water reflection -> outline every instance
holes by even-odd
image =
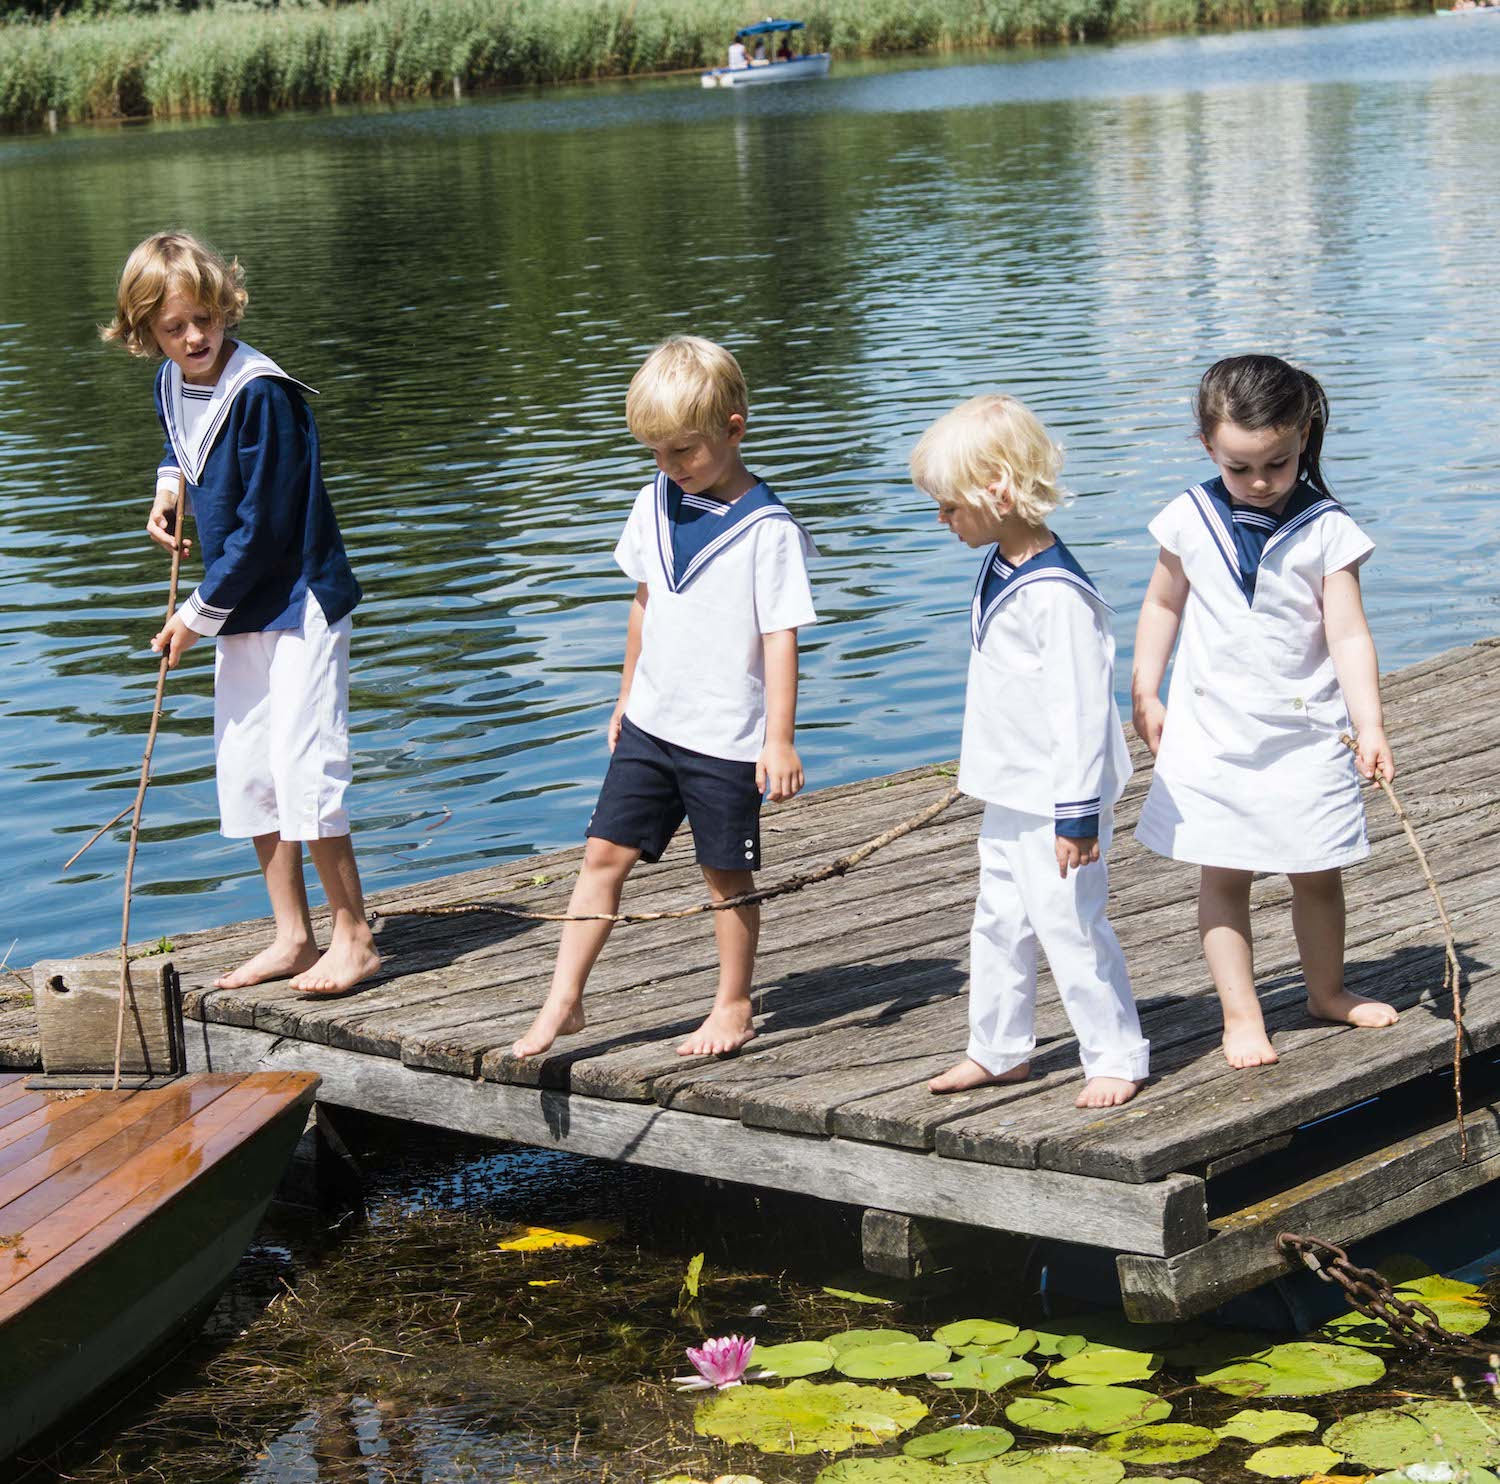
[[[145,646],[164,596],[165,568],[141,534],[156,451],[147,372],[94,342],[123,253],[147,230],[178,221],[241,253],[254,295],[245,334],[318,388],[329,481],[367,594],[356,627],[357,822],[367,878],[378,887],[565,842],[579,833],[603,767],[602,728],[616,685],[625,589],[608,553],[646,463],[622,427],[624,384],[655,339],[691,327],[738,351],[752,387],[754,465],[786,491],[825,552],[814,574],[823,622],[805,636],[802,753],[818,785],[896,768],[956,750],[971,555],[946,541],[904,479],[905,451],[930,416],[981,386],[1000,384],[1030,400],[1066,439],[1076,503],[1060,523],[1118,609],[1123,652],[1151,560],[1144,522],[1196,470],[1186,401],[1201,366],[1221,352],[1264,345],[1306,360],[1331,390],[1330,475],[1381,545],[1367,578],[1372,626],[1390,665],[1493,630],[1497,513],[1492,448],[1500,338],[1489,306],[1500,206],[1497,136],[1500,29],[1436,18],[1050,51],[964,65],[851,68],[828,84],[745,99],[669,84],[496,97],[462,105],[0,142],[0,646],[8,662],[0,801],[13,831],[8,927],[18,961],[107,942],[124,851],[102,843],[63,881],[59,863],[130,796],[155,677]],[[146,936],[262,911],[249,851],[215,835],[208,666],[201,658],[172,683],[134,920]]]

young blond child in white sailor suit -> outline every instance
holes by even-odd
[[[979,841],[981,879],[971,938],[969,1041],[964,1059],[929,1084],[936,1093],[1025,1079],[1035,1044],[1036,952],[1043,949],[1078,1041],[1086,1080],[1079,1107],[1109,1106],[1127,1101],[1147,1075],[1149,1047],[1141,1032],[1123,954],[1106,917],[1112,809],[1132,771],[1113,694],[1113,644],[1107,604],[1069,550],[1046,529],[1045,515],[1059,503],[1061,454],[1035,416],[1012,398],[988,394],[965,403],[933,424],[913,451],[911,466],[915,483],[938,502],[940,520],[970,547],[988,547],[971,605],[969,671],[958,784],[986,805]]]

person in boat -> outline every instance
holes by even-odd
[[[737,35],[729,44],[727,64],[731,70],[742,70],[748,67],[750,63],[746,49],[741,39]]]
[[[776,52],[776,62],[785,62],[793,60],[794,56],[788,33],[783,33]]]
[[[569,921],[564,925],[549,994],[527,1033],[512,1046],[516,1057],[533,1057],[584,1026],[583,992],[590,970],[608,937],[626,879],[638,861],[656,862],[685,817],[709,894],[718,903],[750,892],[760,860],[761,799],[788,800],[802,789],[805,775],[794,744],[798,629],[817,620],[805,565],[815,550],[806,532],[765,482],[748,471],[740,453],[749,409],[742,370],[729,350],[699,337],[670,338],[651,353],[630,383],[625,412],[631,434],[653,452],[659,473],[638,493],[613,556],[636,588],[629,616],[620,694],[608,724],[609,766],[587,833],[583,865],[570,900],[569,914],[606,914],[604,921]],[[754,1037],[751,991],[760,908],[750,905],[712,912],[719,964],[717,993],[708,1017],[677,1049],[682,1056],[730,1053]]]
[[[965,1057],[928,1084],[938,1094],[1026,1080],[1035,1046],[1036,946],[1044,951],[1079,1046],[1086,1081],[1076,1105],[1105,1108],[1129,1101],[1148,1074],[1149,1044],[1143,1039],[1124,956],[1106,915],[1112,811],[1132,771],[1113,691],[1113,643],[1108,606],[1071,552],[1047,527],[1047,516],[1061,503],[1061,452],[1029,408],[1007,395],[975,397],[934,422],[909,459],[913,482],[937,502],[939,520],[970,548],[986,548],[971,606],[969,662],[958,788],[985,803],[979,839],[980,882],[970,942],[969,1037]]]
[[[1395,1023],[1395,1008],[1345,989],[1343,868],[1369,855],[1359,778],[1394,778],[1394,762],[1384,729],[1376,652],[1363,609],[1358,572],[1374,545],[1330,492],[1319,467],[1329,403],[1316,378],[1276,357],[1251,354],[1218,361],[1204,374],[1194,403],[1200,441],[1219,474],[1173,499],[1149,524],[1160,550],[1138,621],[1132,694],[1135,730],[1157,759],[1135,836],[1153,852],[1200,866],[1198,918],[1203,949],[1224,1015],[1223,1052],[1233,1068],[1275,1063],[1254,983],[1250,915],[1253,873],[1287,874],[1310,1015],[1370,1029]],[[1159,692],[1175,644],[1178,654],[1167,706]],[[1341,741],[1353,722],[1357,756]]]
[[[381,962],[367,920],[344,799],[351,774],[347,712],[350,615],[361,596],[321,474],[318,430],[299,384],[264,354],[232,335],[248,303],[242,268],[186,233],[162,232],[142,241],[129,256],[119,280],[114,320],[101,333],[136,356],[163,360],[155,381],[155,406],[166,440],[146,533],[166,551],[187,550],[178,480],[184,478],[205,565],[204,578],[151,642],[173,668],[200,637],[215,638],[215,765],[222,834],[253,840],[276,920],[273,942],[215,982],[225,989],[290,977],[293,988],[309,994],[341,994],[377,972]],[[331,941],[321,955],[316,947],[303,878],[303,842],[307,842],[333,914]]]
[[[756,40],[752,56],[752,65],[766,65],[769,60],[764,36],[759,36]]]

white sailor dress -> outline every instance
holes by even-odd
[[[1189,489],[1158,514],[1148,527],[1163,549],[1179,557],[1189,584],[1158,758],[1135,836],[1161,855],[1202,865],[1265,872],[1311,872],[1343,867],[1369,855],[1355,757],[1339,739],[1351,726],[1323,628],[1323,583],[1327,575],[1366,560],[1374,545],[1339,503],[1303,482],[1294,489],[1280,515],[1232,502],[1220,478]]]

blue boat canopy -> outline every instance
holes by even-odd
[[[741,38],[779,32],[787,32],[804,28],[806,23],[799,20],[773,19],[768,18],[767,20],[742,28],[735,33],[736,38]]]

